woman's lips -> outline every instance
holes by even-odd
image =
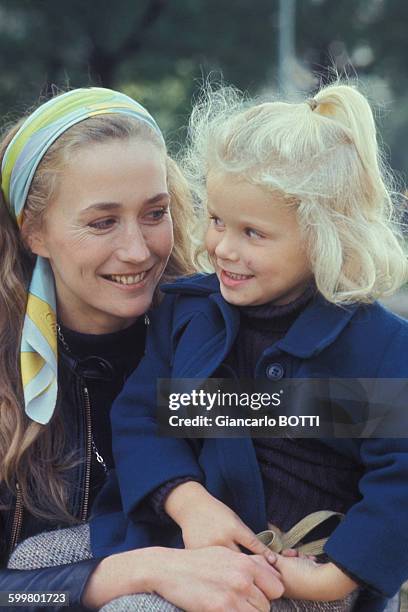
[[[233,273],[222,269],[220,273],[220,279],[223,284],[228,287],[236,287],[241,285],[245,283],[254,278],[254,275],[246,275]]]
[[[152,268],[148,269],[150,270],[146,270],[137,274],[105,274],[101,275],[103,279],[113,284],[117,287],[121,289],[133,289],[142,287],[145,283],[147,277]]]
[[[117,275],[119,274],[111,275],[104,275],[104,277],[111,281],[126,285],[132,284],[136,284],[140,282],[146,277],[147,271],[138,274],[124,275],[125,274]]]

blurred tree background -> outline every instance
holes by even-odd
[[[191,98],[203,77],[212,71],[222,72],[226,81],[252,93],[274,93],[283,88],[307,94],[332,75],[332,68],[358,78],[364,90],[375,104],[382,134],[392,166],[405,179],[408,162],[408,76],[406,68],[408,5],[404,0],[236,0],[73,0],[65,4],[48,0],[0,0],[0,109],[4,121],[13,120],[57,87],[62,88],[92,85],[114,87],[136,97],[149,108],[172,141],[181,141],[191,105]]]

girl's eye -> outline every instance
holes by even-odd
[[[109,219],[105,219],[92,222],[88,224],[89,226],[90,227],[94,229],[104,231],[102,230],[107,230],[111,228],[115,222],[115,219],[111,218],[107,218]]]
[[[168,208],[166,207],[161,207],[161,208],[150,211],[146,216],[148,220],[153,222],[160,221],[167,213],[168,215]]]
[[[222,228],[224,225],[221,219],[218,217],[214,215],[210,215],[209,217],[212,225],[216,226],[214,227]]]
[[[253,237],[258,238],[262,238],[263,236],[256,230],[252,228],[245,228],[245,232],[247,236],[251,238]]]

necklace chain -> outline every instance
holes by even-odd
[[[71,351],[69,346],[66,341],[62,332],[60,324],[57,323],[56,326],[57,334],[58,338],[65,349],[70,353]]]
[[[97,461],[103,468],[106,475],[108,470],[106,463],[103,457],[98,450],[94,438],[93,434],[91,434],[91,444],[92,450],[95,456]],[[66,341],[60,326],[57,322],[56,327],[58,338],[63,346],[67,352],[71,353],[71,350],[69,346]]]
[[[91,444],[92,450],[95,456],[98,463],[103,467],[105,474],[108,472],[108,469],[105,461],[103,457],[100,453],[95,443],[94,438],[92,433],[91,438]],[[67,352],[72,354],[70,347],[66,341],[62,331],[59,322],[56,325],[57,336],[62,345]],[[144,323],[146,326],[150,325],[150,321],[148,316],[146,313],[144,316]]]

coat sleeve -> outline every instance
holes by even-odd
[[[325,551],[334,562],[384,595],[391,597],[408,577],[408,439],[390,439],[379,438],[363,441],[361,445],[361,458],[366,467],[366,471],[360,482],[361,500],[348,511],[344,519],[332,534],[325,546]]]
[[[408,577],[408,432],[405,425],[408,400],[406,383],[408,378],[407,356],[408,352],[408,327],[399,325],[396,333],[388,335],[388,343],[378,361],[377,378],[391,384],[395,379],[395,396],[388,395],[390,405],[401,415],[401,437],[362,439],[360,443],[360,459],[365,468],[365,472],[359,483],[362,499],[349,510],[326,544],[325,550],[331,559],[345,570],[387,597],[393,596]]]
[[[41,592],[45,593],[56,592],[68,592],[69,607],[63,605],[47,606],[36,605],[18,606],[18,610],[25,612],[43,612],[48,611],[63,612],[67,609],[81,611],[87,610],[81,603],[81,598],[87,582],[90,576],[100,561],[100,559],[93,559],[60,566],[28,570],[0,569],[0,592],[15,592],[20,593]]]
[[[124,512],[128,517],[138,508],[138,516],[141,517],[141,504],[161,485],[176,478],[190,477],[196,480],[203,480],[203,475],[199,466],[194,444],[186,440],[159,436],[156,418],[157,378],[172,378],[172,308],[173,296],[168,296],[154,314],[148,333],[145,355],[135,372],[128,379],[121,393],[113,404],[111,415],[114,459]],[[150,504],[146,504],[146,512],[153,514]]]

